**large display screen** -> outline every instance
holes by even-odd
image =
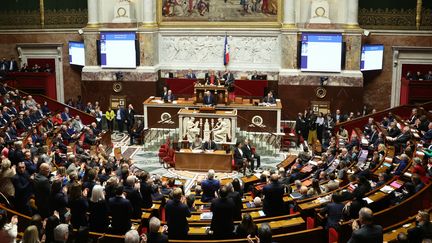
[[[85,66],[85,50],[84,43],[82,42],[78,42],[70,41],[69,44],[69,62],[72,66],[73,65]]]
[[[361,71],[380,70],[382,69],[383,63],[384,46],[380,44],[375,44],[377,45],[366,45],[362,46],[360,69]]]
[[[100,32],[100,59],[102,68],[136,68],[136,46],[135,42],[136,38],[136,32]]]
[[[341,72],[342,52],[342,34],[338,33],[302,33],[301,52],[301,58],[300,63],[301,67],[301,71],[326,72]]]

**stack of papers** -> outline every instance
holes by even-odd
[[[261,210],[259,211],[258,212],[261,217],[262,217],[266,216],[264,212]]]
[[[388,194],[395,190],[394,188],[388,185],[386,185],[379,190],[381,191]]]
[[[206,213],[201,213],[200,218],[200,220],[211,220],[213,215],[212,212],[204,212]]]
[[[373,200],[372,200],[368,197],[364,198],[364,200],[369,204],[373,202]]]

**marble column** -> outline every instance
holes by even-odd
[[[348,7],[346,13],[346,23],[347,27],[358,27],[358,18],[359,4],[359,0],[349,0],[348,3]]]
[[[88,25],[93,25],[98,23],[98,0],[87,0],[88,6]]]
[[[154,26],[156,22],[156,4],[155,0],[143,0],[142,9],[142,21],[144,26]]]
[[[295,27],[296,20],[295,19],[295,0],[284,0],[283,5],[284,10],[283,15],[283,27],[286,28]]]

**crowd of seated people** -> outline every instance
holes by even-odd
[[[419,71],[413,73],[410,71],[408,71],[405,76],[406,79],[412,81],[432,81],[432,71],[429,71],[425,74],[424,74]]]
[[[24,130],[17,133],[17,139],[12,143],[6,144],[2,152],[0,189],[15,210],[24,214],[49,220],[45,227],[30,227],[24,233],[24,237],[35,232],[40,241],[43,237],[61,241],[68,237],[65,227],[77,229],[88,227],[89,231],[125,235],[125,239],[140,237],[141,232],[130,231],[133,222],[140,222],[144,208],[149,210],[156,201],[165,207],[166,234],[159,231],[161,215],[150,219],[146,240],[157,239],[164,243],[168,239],[187,239],[189,226],[188,219],[196,208],[191,198],[199,196],[201,201],[209,204],[209,209],[213,214],[208,233],[219,239],[245,236],[252,241],[258,239],[265,243],[271,228],[264,223],[258,230],[253,220],[242,214],[241,201],[245,193],[253,192],[253,201],[256,207],[262,202],[262,209],[266,217],[285,215],[300,209],[295,205],[289,208],[284,200],[285,196],[298,194],[297,201],[308,200],[318,197],[328,197],[328,202],[320,211],[325,217],[325,228],[333,227],[342,219],[356,219],[353,224],[353,234],[350,242],[362,242],[382,239],[382,227],[373,224],[373,212],[366,207],[364,196],[387,183],[390,179],[410,171],[413,175],[403,186],[389,195],[392,204],[399,204],[425,187],[432,175],[432,160],[427,154],[421,159],[414,151],[425,150],[430,144],[431,122],[426,132],[419,132],[420,138],[413,144],[412,131],[402,128],[409,136],[409,140],[393,141],[375,133],[390,133],[390,129],[395,129],[391,122],[402,123],[395,117],[389,124],[389,131],[378,121],[370,120],[354,137],[339,130],[338,136],[331,134],[328,145],[322,154],[316,154],[313,150],[305,149],[289,167],[263,171],[260,178],[261,189],[252,190],[236,179],[224,185],[215,177],[214,171],[209,171],[206,180],[200,181],[194,191],[194,196],[185,194],[184,189],[172,181],[165,181],[160,177],[138,169],[131,160],[118,159],[107,156],[102,147],[91,152],[90,147],[97,144],[97,126],[84,127],[79,117],[70,115],[67,107],[62,113],[45,115],[46,122],[37,127],[32,118],[44,113],[30,95],[14,100],[18,104],[22,103],[29,108],[23,110],[22,117],[8,123],[7,128],[14,128],[15,121],[22,121]],[[372,175],[387,156],[387,145],[399,145],[388,169],[381,171],[376,181]],[[15,217],[10,223],[2,225],[2,230],[14,234]],[[406,126],[420,131],[418,120],[410,117]],[[76,142],[75,153],[68,153],[68,144]],[[75,133],[85,132],[84,139],[77,141]],[[24,133],[30,135],[31,140],[21,142]],[[48,138],[52,138],[52,147],[44,147]],[[311,185],[304,184],[305,179],[311,179]],[[49,157],[47,149],[53,152]],[[244,160],[249,160],[243,152]],[[234,221],[241,222],[237,227]],[[361,140],[368,140],[367,145]],[[363,159],[366,150],[368,155]]]

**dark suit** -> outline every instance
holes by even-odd
[[[408,236],[409,242],[415,243],[419,243],[422,242],[423,239],[428,239],[432,238],[432,223],[428,222],[420,226],[417,222],[417,224],[416,227],[409,229],[408,230]]]
[[[195,73],[188,73],[188,75],[187,73],[185,77],[188,79],[196,79],[196,77]]]
[[[259,155],[255,153],[255,154],[252,153],[252,149],[250,145],[247,145],[245,144],[242,149],[244,155],[251,163],[251,170],[254,170],[255,166],[254,167],[255,158],[257,161],[257,166],[255,167],[260,167],[260,157]]]
[[[166,94],[163,98],[164,101],[167,102],[171,102],[175,100],[175,96],[172,94],[170,95]]]
[[[7,70],[11,72],[15,72],[18,71],[18,65],[16,61],[14,60],[9,60],[7,63]]]
[[[186,239],[188,234],[189,228],[187,218],[191,216],[191,213],[187,205],[182,203],[178,199],[174,199],[168,201],[165,207],[167,223],[169,231],[168,232],[170,239]]]
[[[234,155],[233,155],[235,163],[236,166],[241,167],[243,166],[244,159],[246,158],[244,152],[242,155],[243,149],[241,152],[239,148],[235,148],[234,151]]]
[[[117,122],[118,126],[118,128],[119,132],[123,132],[123,125],[124,121],[126,118],[126,113],[124,109],[122,108],[118,108],[120,109],[115,112],[115,118]],[[118,111],[120,113],[120,117],[117,116],[118,114],[117,115]]]
[[[215,193],[220,187],[220,183],[218,180],[212,179],[211,180],[207,179],[208,180],[203,180],[201,183],[202,190],[202,194],[201,201],[204,202],[208,202],[215,198]]]
[[[348,243],[365,243],[363,242],[372,243],[382,243],[383,241],[383,236],[382,227],[379,225],[364,225],[359,229],[352,232],[352,235]]]
[[[89,206],[86,198],[81,197],[79,198],[69,202],[69,205],[71,213],[71,223],[73,227],[73,228],[78,229],[82,226],[86,226],[88,225],[87,218],[87,211]]]
[[[165,234],[161,233],[149,233],[147,237],[147,243],[168,243],[168,238]]]
[[[129,200],[122,198],[124,197],[118,196],[116,196],[109,199],[109,207],[111,214],[112,218],[111,222],[113,234],[125,234],[131,227],[131,220],[133,212],[133,208],[132,205]]]
[[[228,87],[228,91],[231,92],[233,91],[234,87],[234,81],[235,83],[234,75],[231,73],[227,73],[223,76],[225,80],[225,86]]]
[[[231,237],[234,229],[234,220],[235,204],[231,198],[217,198],[212,201],[210,209],[213,215],[211,222],[211,229],[214,233],[215,238],[219,239],[223,238],[227,238]]]
[[[264,197],[263,206],[263,210],[265,214],[267,217],[271,217],[280,215],[284,214],[284,203],[283,201],[284,189],[283,185],[278,182],[272,182],[272,183],[265,186],[264,185],[263,192]]]
[[[39,214],[43,217],[41,218],[46,218],[50,216],[49,213],[49,196],[51,192],[51,185],[49,179],[45,176],[41,174],[37,173],[35,177],[33,183],[34,181],[34,193],[36,201],[36,205],[38,209]]]
[[[339,222],[342,218],[343,214],[342,212],[344,207],[344,204],[331,202],[332,203],[327,204],[321,211],[322,214],[327,214],[327,218],[326,227],[328,228],[337,226]]]
[[[105,233],[108,228],[109,222],[108,211],[108,205],[107,203],[105,200],[97,202],[96,203],[92,202],[89,203],[89,226],[91,231],[100,232]]]
[[[276,103],[276,99],[272,96],[268,97],[270,96],[266,96],[263,100],[264,103],[274,104]]]
[[[217,146],[215,142],[214,141],[210,141],[210,144],[209,141],[206,141],[203,145],[203,149],[206,150],[216,150],[217,148]]]
[[[140,219],[142,215],[142,213],[141,208],[143,203],[142,198],[140,192],[136,189],[128,185],[124,187],[124,190],[126,194],[126,198],[129,200],[132,205],[133,209],[133,216],[131,216],[135,219]]]
[[[227,197],[232,199],[235,205],[234,215],[234,220],[239,221],[243,220],[242,219],[242,211],[241,213],[242,205],[242,200],[239,192],[235,191],[233,191],[228,193]]]
[[[130,132],[130,130],[133,126],[135,122],[135,113],[134,109],[128,109],[126,112],[125,122],[126,122],[127,131]]]
[[[203,104],[206,105],[215,105],[215,101],[213,96],[212,94],[209,96],[205,95],[203,98]]]

